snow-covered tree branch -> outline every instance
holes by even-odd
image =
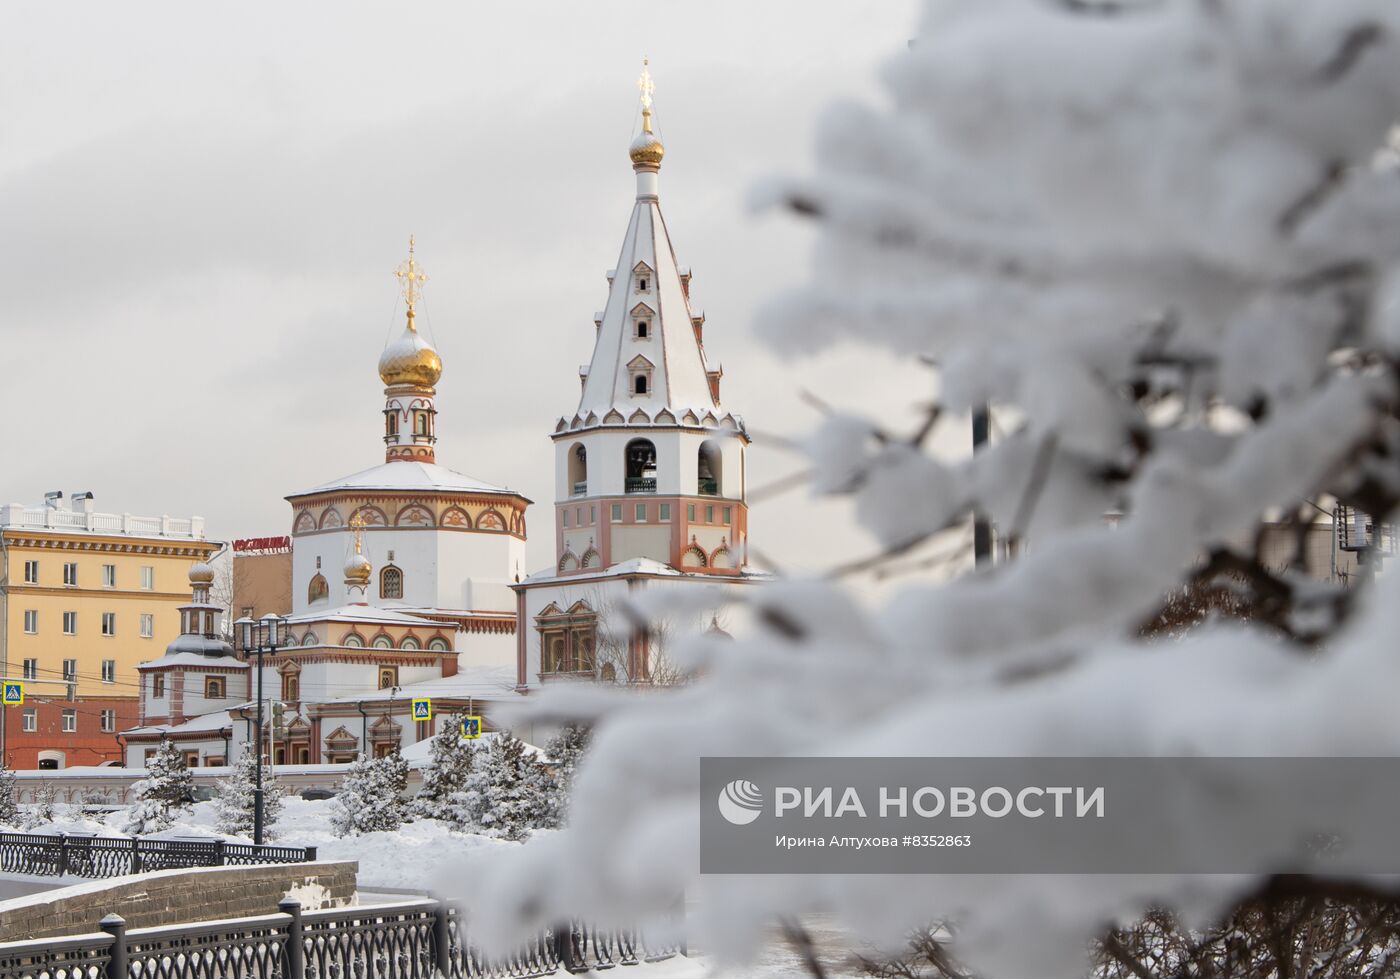
[[[593,753],[575,785],[569,826],[479,869],[479,920],[509,934],[584,906],[628,921],[688,891],[699,899],[697,943],[723,956],[750,954],[774,920],[829,908],[861,934],[893,943],[947,915],[960,918],[955,958],[980,975],[1083,975],[1088,944],[1154,906],[1206,922],[1261,888],[1278,853],[1249,852],[1257,877],[698,878],[697,758],[703,755],[1150,755],[1389,754],[1400,750],[1393,700],[1400,669],[1391,647],[1400,618],[1400,583],[1385,575],[1346,594],[1263,564],[1250,544],[1265,523],[1293,519],[1311,501],[1335,499],[1384,520],[1399,499],[1400,169],[1389,137],[1400,114],[1400,6],[1375,0],[1118,3],[958,0],[931,4],[913,44],[892,39],[883,106],[836,105],[823,117],[814,174],[765,184],[755,199],[818,224],[813,284],[776,301],[761,319],[764,337],[789,357],[847,341],[877,345],[932,365],[927,389],[909,392],[910,404],[934,402],[927,425],[906,433],[851,409],[833,409],[804,441],[814,492],[850,496],[883,561],[918,550],[979,512],[1027,547],[1013,563],[942,583],[917,582],[870,612],[836,578],[747,589],[757,631],[727,643],[704,635],[684,644],[697,681],[655,696],[569,689],[546,691],[535,713],[594,724]],[[1251,623],[1203,627],[1174,642],[1148,642],[1137,631],[1175,590],[1227,579],[1259,613]],[[989,401],[1016,425],[971,460],[936,457],[928,435]],[[812,740],[813,718],[840,703],[843,737]]]

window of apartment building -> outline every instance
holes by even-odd
[[[111,733],[115,732],[116,725],[115,710],[111,709],[103,709],[101,712],[101,731],[105,733]]]
[[[64,563],[63,578],[64,585],[77,585],[77,563],[73,562]]]
[[[62,731],[65,733],[75,733],[77,730],[77,714],[75,709],[65,708],[62,712]]]
[[[101,622],[101,635],[110,637],[115,635],[115,612],[103,612]]]
[[[23,662],[23,679],[37,679],[38,668],[36,658],[26,658]]]
[[[72,681],[77,679],[77,659],[63,659],[62,672],[64,681]]]
[[[37,708],[26,708],[23,710],[22,723],[22,731],[32,733],[37,731]]]
[[[76,634],[76,621],[77,613],[74,611],[67,611],[63,613],[63,634],[72,636]]]
[[[36,560],[28,560],[24,562],[24,583],[37,583],[39,576],[39,562]]]
[[[106,683],[114,683],[116,679],[116,664],[114,659],[108,659],[102,661],[101,673],[102,681]]]
[[[647,518],[647,505],[643,503],[635,505],[635,518],[637,522],[646,522]]]
[[[28,634],[36,634],[38,630],[38,615],[37,610],[24,610],[23,626],[24,632]]]
[[[144,613],[140,615],[140,636],[143,638],[153,638],[153,615],[148,613]]]
[[[114,588],[116,584],[116,566],[113,564],[104,564],[102,568],[103,587]]]
[[[611,518],[613,522],[620,522],[622,519],[622,506],[619,502],[611,505]]]
[[[142,566],[140,573],[140,582],[142,590],[153,590],[154,586],[154,570],[153,566]]]
[[[671,511],[670,504],[661,503],[663,504],[659,504],[659,520],[662,522],[668,522],[671,518]]]
[[[221,699],[225,697],[225,678],[220,676],[210,676],[205,678],[205,696],[209,699]]]
[[[165,694],[165,678],[163,674],[157,674],[152,677],[152,698],[162,698]]]

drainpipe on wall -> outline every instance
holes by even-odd
[[[368,757],[367,718],[363,706],[363,701],[357,701],[356,705],[362,717],[362,726],[361,753]]]

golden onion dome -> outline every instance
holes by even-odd
[[[372,567],[368,558],[362,553],[357,552],[348,559],[344,569],[346,583],[367,586],[372,576]]]
[[[188,575],[189,581],[193,584],[208,584],[213,582],[215,575],[213,568],[208,564],[201,561],[191,566]]]
[[[442,370],[441,360],[436,350],[419,335],[414,324],[414,312],[410,309],[406,328],[403,334],[385,348],[379,360],[378,368],[382,381],[388,386],[407,384],[423,387],[433,387],[440,378]]]
[[[650,108],[643,108],[643,129],[630,145],[629,155],[635,168],[659,168],[665,153],[664,145],[652,130],[651,113]]]

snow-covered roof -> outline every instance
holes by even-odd
[[[179,652],[174,654],[168,653],[159,658],[139,664],[137,670],[146,670],[173,667],[210,667],[248,669],[248,664],[233,655],[209,655],[192,652]]]
[[[484,482],[475,478],[432,463],[400,460],[379,465],[288,496],[289,500],[305,496],[341,490],[406,490],[518,495],[512,490]]]
[[[233,724],[232,710],[222,710],[199,715],[177,725],[151,725],[127,730],[122,733],[126,736],[152,734],[191,734],[218,731]]]
[[[432,759],[432,738],[426,738],[403,748],[400,753],[404,760],[409,764],[410,768],[418,768]],[[526,754],[543,759],[547,757],[543,749],[528,742],[522,742]],[[486,732],[479,735],[478,744],[483,745],[499,737],[498,732]]]
[[[679,578],[691,578],[716,583],[735,579],[748,581],[772,579],[772,575],[768,572],[745,570],[738,575],[721,577],[706,573],[685,571],[668,564],[647,558],[634,558],[607,567],[586,573],[573,573],[561,576],[553,567],[528,575],[521,583],[531,585],[555,581],[573,583],[632,575],[661,576]]]
[[[319,701],[328,704],[350,704],[372,700],[395,700],[407,706],[410,699],[422,697],[448,699],[453,698],[496,699],[519,696],[515,691],[516,673],[514,667],[496,666],[468,667],[453,676],[437,678],[399,687],[390,695],[390,691],[384,690]]]
[[[302,625],[324,622],[364,623],[390,625],[441,626],[440,622],[424,618],[402,611],[363,604],[352,604],[321,611],[306,612],[287,617],[287,623],[295,625]]]

